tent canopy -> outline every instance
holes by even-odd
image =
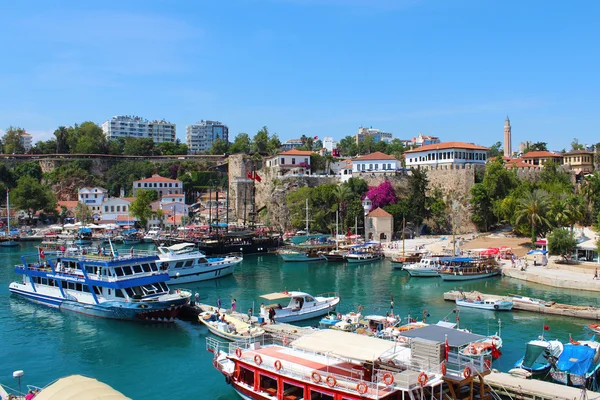
[[[436,325],[431,325],[421,328],[415,329],[400,333],[405,337],[414,338],[419,338],[440,343],[444,343],[447,336],[449,347],[460,347],[470,343],[485,339],[485,336],[479,335],[445,327]]]
[[[107,385],[95,379],[89,378],[79,375],[73,375],[68,377],[62,378],[42,390],[35,398],[38,400],[96,400],[100,399],[105,400],[126,400],[130,399]]]
[[[341,358],[364,361],[368,361],[375,360],[387,352],[394,349],[396,343],[386,340],[334,330],[328,329],[318,331],[312,334],[300,337],[291,343],[292,347],[324,354],[329,354],[337,356]]]

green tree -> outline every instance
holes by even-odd
[[[3,136],[4,150],[4,154],[21,154],[25,153],[25,149],[21,142],[21,137],[25,132],[24,128],[10,126],[10,127],[6,129],[5,135]]]
[[[496,219],[493,208],[493,204],[483,183],[476,183],[471,187],[470,192],[471,196],[470,201],[472,208],[471,220],[477,226],[479,230],[486,231],[495,223]]]
[[[154,173],[152,163],[148,161],[122,161],[115,164],[107,170],[104,176],[106,181],[106,188],[111,196],[118,197],[122,188],[127,196],[132,193],[133,183],[136,180],[142,179],[150,176]]]
[[[524,152],[525,153],[535,151],[548,151],[546,142],[537,142],[527,146]]]
[[[515,212],[515,223],[525,222],[529,225],[532,244],[537,240],[537,234],[542,233],[551,226],[551,225],[548,219],[548,213],[550,205],[548,193],[540,189],[537,189],[532,192],[526,192],[524,197],[519,199]]]
[[[264,155],[268,155],[268,150],[269,134],[268,129],[265,125],[261,130],[258,131],[254,137],[253,142],[253,150],[257,153]]]
[[[275,155],[280,152],[282,144],[277,134],[275,132],[270,138],[268,144],[267,150],[270,156],[271,155]]]
[[[361,199],[364,194],[369,190],[369,188],[365,180],[358,178],[352,177],[342,185],[349,187],[350,192],[354,194],[355,198]]]
[[[346,136],[339,142],[338,149],[340,150],[340,154],[343,156],[356,156],[358,153],[358,147],[356,143],[356,139],[352,136]]]
[[[107,150],[107,145],[106,138],[101,127],[92,122],[87,121],[79,125],[75,125],[74,130],[76,131],[72,134],[73,140],[76,143],[71,148],[71,152],[75,154],[105,154]]]
[[[43,174],[40,166],[38,162],[32,161],[27,161],[29,162],[18,163],[14,170],[14,175],[18,177],[26,176],[30,176],[38,181],[41,181]]]
[[[123,148],[123,155],[144,156],[150,156],[154,155],[155,145],[153,138],[125,138]]]
[[[311,171],[312,173],[323,172],[326,170],[327,162],[326,158],[316,153],[314,153],[310,156],[311,166]]]
[[[143,227],[147,227],[148,220],[151,218],[153,213],[150,204],[157,199],[157,194],[155,191],[149,190],[138,189],[136,193],[136,199],[131,203],[130,210],[130,214],[134,217],[138,219]]]
[[[250,138],[248,134],[242,132],[237,135],[234,140],[229,149],[230,154],[234,154],[238,153],[249,154],[252,148],[252,144]]]
[[[337,204],[337,208],[339,211],[339,220],[342,221],[342,230],[346,230],[343,224],[347,213],[348,202],[353,198],[353,194],[350,189],[348,185],[342,185],[337,186],[334,190],[334,194]]]
[[[69,134],[69,130],[63,126],[59,126],[54,132],[56,139],[56,153],[60,154],[64,154],[69,153],[69,145],[67,141]]]
[[[574,138],[572,142],[571,143],[571,150],[574,151],[581,150],[585,150],[585,147],[581,144],[579,142],[577,138]]]
[[[75,216],[79,222],[80,221],[84,226],[92,221],[92,215],[93,217],[92,209],[87,205],[83,203],[79,202],[78,202],[75,208],[74,212]]]
[[[36,179],[30,176],[23,176],[18,179],[16,188],[11,193],[11,202],[15,207],[17,209],[27,211],[30,220],[35,213],[39,211],[44,211],[51,212],[55,210],[56,206],[56,199],[53,192],[49,187],[41,185]]]
[[[577,241],[572,233],[565,229],[561,228],[555,228],[548,236],[548,247],[550,254],[555,255],[560,255],[566,262],[570,258],[577,245]]]
[[[52,154],[56,153],[57,144],[55,139],[51,139],[47,141],[40,141],[36,142],[34,146],[31,148],[30,153],[33,154]]]
[[[489,159],[493,157],[500,157],[500,159],[503,155],[503,152],[502,143],[498,141],[491,146],[489,151],[487,153],[487,158]]]
[[[229,146],[227,142],[219,138],[217,138],[213,143],[210,150],[210,154],[215,155],[222,155],[227,153],[228,152],[228,148]]]
[[[365,135],[358,145],[358,152],[361,154],[369,154],[373,152],[374,151],[375,143],[373,135]]]
[[[302,187],[292,192],[287,195],[286,200],[287,205],[291,219],[291,225],[297,229],[301,229],[305,227],[306,221],[305,213],[306,207],[306,199],[310,199],[313,189],[309,187]],[[311,215],[311,211],[309,207],[309,216]]]
[[[408,195],[408,199],[411,209],[411,214],[409,217],[409,221],[413,223],[417,227],[421,225],[424,219],[428,217],[427,206],[427,199],[426,192],[429,181],[428,182],[426,171],[422,169],[411,168],[411,173],[408,180],[409,186]]]

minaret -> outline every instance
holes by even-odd
[[[511,157],[512,155],[511,129],[510,121],[508,116],[507,116],[505,121],[504,130],[504,156],[507,157]]]

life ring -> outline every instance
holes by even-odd
[[[426,373],[425,372],[421,372],[418,377],[418,381],[419,383],[422,387],[425,386],[428,380],[428,377]]]
[[[320,383],[322,379],[321,375],[317,372],[315,371],[311,374],[311,378],[314,383]]]
[[[276,360],[274,364],[274,366],[277,371],[281,370],[282,366],[282,364],[280,360]]]
[[[488,359],[487,358],[484,362],[484,366],[486,370],[491,370],[491,361]]]
[[[384,373],[382,380],[386,385],[390,385],[394,383],[394,376],[390,373],[388,372]]]
[[[335,377],[331,375],[330,375],[326,378],[326,382],[328,386],[332,388],[336,386],[337,382]]]
[[[261,365],[262,363],[262,359],[260,355],[258,354],[257,353],[254,357],[254,361],[257,365]]]
[[[496,305],[494,305],[494,309],[497,310],[499,309],[499,307],[496,303]]]
[[[447,370],[446,363],[444,362],[442,362],[441,367],[441,371],[442,375],[446,375]]]
[[[235,352],[236,356],[239,358],[243,357],[242,356],[242,352],[241,348],[238,347]]]
[[[463,371],[463,375],[465,379],[469,379],[467,378],[471,377],[472,372],[470,367],[468,366],[466,366]]]
[[[395,367],[396,365],[394,361],[390,359],[390,360],[387,361],[387,364],[392,367]]]
[[[361,382],[357,384],[356,389],[358,393],[362,395],[367,393],[368,389],[367,383]]]

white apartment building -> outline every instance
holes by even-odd
[[[460,142],[445,142],[443,143],[425,145],[405,152],[405,160],[407,168],[417,168],[421,167],[428,168],[445,165],[450,166],[463,166],[467,164],[476,165],[485,165],[489,148],[468,143]]]
[[[391,143],[393,139],[393,134],[390,132],[386,132],[379,129],[372,128],[360,127],[357,134],[355,135],[356,143],[363,141],[366,136],[372,136],[375,143],[382,141],[389,143]]]
[[[130,137],[135,138],[152,138],[155,143],[172,142],[173,144],[176,140],[176,125],[170,122],[164,120],[158,120],[150,121],[140,117],[134,116],[116,116],[106,121],[102,125],[102,129],[107,139],[113,139]]]
[[[151,175],[151,177],[139,180],[133,182],[133,195],[135,196],[138,189],[149,190],[156,191],[160,200],[167,195],[183,194],[183,181],[162,177],[157,174]]]
[[[398,171],[402,166],[400,161],[394,157],[380,152],[376,152],[364,155],[352,160],[352,173],[379,173],[386,174]]]
[[[99,187],[83,187],[78,190],[78,201],[89,206],[94,213],[101,212],[104,199],[107,197],[108,193],[106,189]]]
[[[189,154],[194,154],[209,151],[216,140],[220,139],[226,142],[229,142],[228,130],[228,126],[218,121],[203,120],[197,123],[186,127],[186,132],[188,151]]]
[[[327,136],[323,138],[323,146],[327,151],[327,152],[331,154],[333,151],[333,149],[337,148],[338,144],[339,143],[332,138],[332,137]]]
[[[22,132],[20,136],[20,143],[23,147],[26,153],[29,152],[32,147],[33,143],[32,142],[32,135],[25,132]]]
[[[131,204],[136,198],[111,198],[104,201],[101,206],[102,217],[101,218],[103,222],[110,223],[117,223],[121,222],[124,224],[129,220],[131,225],[136,219],[130,215],[130,211],[129,209]]]

